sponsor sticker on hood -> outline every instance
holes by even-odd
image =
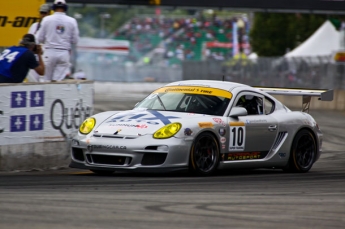
[[[174,115],[176,113],[170,112],[158,111],[154,110],[150,110],[142,111],[133,110],[131,111],[121,112],[111,116],[95,130],[99,133],[113,134],[119,129],[121,129],[121,132],[117,132],[118,135],[136,135],[141,134],[152,133],[164,126],[173,122],[182,117]]]

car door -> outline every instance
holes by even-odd
[[[241,92],[235,99],[233,106],[241,106],[247,109],[248,115],[235,117],[230,117],[229,127],[230,125],[229,133],[230,131],[229,140],[229,153],[242,152],[247,154],[235,154],[238,155],[247,156],[253,159],[260,159],[265,157],[272,146],[275,140],[278,130],[278,121],[265,111],[265,99],[263,95],[252,92]]]

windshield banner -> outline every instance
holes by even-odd
[[[207,95],[214,96],[218,96],[231,99],[233,97],[232,96],[231,92],[220,89],[212,88],[208,87],[190,86],[171,86],[167,87],[163,87],[153,92],[156,93],[177,93],[196,94]]]

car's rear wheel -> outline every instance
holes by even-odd
[[[206,132],[199,135],[194,141],[191,149],[190,156],[190,169],[195,173],[199,175],[211,175],[217,169],[219,162],[219,148],[217,140],[211,133]]]
[[[317,147],[315,139],[313,135],[310,131],[306,130],[300,130],[296,135],[293,141],[291,149],[289,161],[288,166],[283,170],[290,172],[298,172],[302,173],[307,172],[311,169],[315,160],[317,152]]]
[[[89,170],[98,175],[106,176],[107,175],[111,175],[115,172],[114,171],[108,170],[99,170],[91,169],[93,170]]]

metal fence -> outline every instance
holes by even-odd
[[[136,65],[117,65],[99,62],[89,63],[77,62],[78,69],[82,69],[90,80],[98,81],[117,82],[146,82],[150,81],[157,82],[169,82],[181,80],[196,79],[224,80],[237,82],[255,86],[282,87],[307,88],[312,88],[345,89],[345,63],[336,63],[328,56],[321,56],[319,57],[308,57],[287,59],[282,57],[272,58],[261,57],[254,60],[240,60],[216,61],[212,60],[206,61],[185,61],[180,65],[175,66],[147,65],[140,66]]]
[[[316,58],[296,58],[292,59],[278,58],[260,58],[251,61],[247,60],[243,60],[223,62],[210,61],[200,62],[183,62],[183,79],[207,79],[222,80],[224,76],[225,81],[232,81],[246,84],[254,86],[284,87],[305,88],[322,88],[345,89],[345,68],[344,64],[335,63],[328,57],[320,57]]]
[[[126,66],[98,63],[90,63],[86,64],[78,63],[78,67],[83,69],[87,74],[91,80],[98,81],[121,82],[143,82],[147,81],[164,82],[170,82],[179,80],[200,79],[224,80],[237,82],[255,86],[285,87],[304,88],[322,88],[345,89],[345,65],[333,62],[329,57],[319,57],[317,58],[296,58],[288,60],[284,58],[259,58],[255,60],[240,60],[236,61],[232,60],[224,62],[214,61],[184,61],[181,66],[169,67],[152,65],[136,66]]]
[[[156,66],[152,65],[136,66],[115,65],[111,64],[99,63],[89,63],[85,64],[81,63],[77,63],[78,69],[81,69],[85,72],[88,79],[96,81],[121,82],[146,82],[150,81],[155,82],[170,82],[180,80],[182,79],[182,66],[172,67]]]

